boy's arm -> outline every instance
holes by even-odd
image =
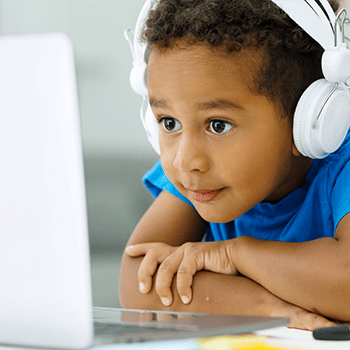
[[[350,291],[350,213],[339,222],[334,238],[322,238],[302,243],[267,241],[246,236],[239,237],[231,240],[221,242],[186,244],[174,250],[161,265],[157,282],[157,292],[160,298],[169,297],[170,279],[177,271],[178,289],[182,296],[187,296],[191,299],[190,288],[193,274],[202,269],[229,274],[235,274],[239,273],[253,280],[278,297],[300,307],[336,320],[350,321],[350,305],[349,301]],[[154,244],[141,244],[132,248],[129,254],[138,255],[149,254],[150,249],[155,249]],[[139,279],[142,280],[150,274],[143,266]],[[193,298],[196,292],[193,288]]]
[[[193,286],[193,301],[186,306],[182,303],[176,290],[176,282],[174,278],[172,287],[174,301],[170,307],[163,306],[154,288],[149,293],[144,294],[139,291],[138,278],[138,270],[143,258],[132,258],[124,253],[122,263],[119,288],[119,293],[122,306],[126,308],[192,312],[242,314],[290,317],[292,326],[300,328],[312,329],[320,327],[327,327],[335,324],[321,317],[290,304],[276,297],[260,285],[245,277],[223,275],[205,271],[200,272],[195,276]],[[201,241],[207,225],[198,215],[194,209],[168,193],[163,191],[150,208],[137,226],[128,244],[134,244],[146,242],[162,242],[172,245],[178,246],[188,241]]]
[[[152,242],[162,242],[170,245],[177,246],[181,245],[188,241],[195,242],[201,241],[206,231],[207,224],[198,214],[194,209],[176,197],[165,191],[162,191],[144,215],[136,227],[129,240],[127,246],[139,243]],[[145,309],[147,304],[151,307],[152,300],[143,296],[139,291],[137,278],[139,266],[143,258],[132,259],[124,253],[122,261],[120,276],[119,291],[120,300],[123,306],[129,308],[135,308],[135,305],[146,305],[141,309]]]
[[[302,243],[296,243],[264,241],[248,237],[243,237],[236,241],[236,246],[232,251],[232,257],[239,272],[259,283],[274,294],[289,302],[300,306],[308,310],[339,320],[350,321],[350,214],[346,214],[338,224],[334,238],[322,238]]]

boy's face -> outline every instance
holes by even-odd
[[[162,166],[167,176],[180,192],[192,202],[201,216],[209,222],[228,222],[238,217],[262,201],[277,201],[301,185],[311,162],[300,156],[293,143],[290,117],[282,118],[274,103],[266,97],[255,93],[253,89],[253,68],[259,60],[259,53],[245,50],[237,54],[215,53],[205,46],[195,45],[183,50],[176,48],[163,52],[152,50],[148,64],[147,82],[150,101],[153,112],[159,122],[159,137]]]

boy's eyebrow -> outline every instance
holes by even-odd
[[[216,100],[215,100],[198,104],[198,109],[201,110],[220,109],[226,110],[229,109],[244,109],[243,106],[240,105],[229,100],[222,99],[218,99]]]
[[[198,105],[198,110],[202,110],[221,109],[225,110],[230,109],[245,109],[240,105],[235,103],[229,100],[222,99],[218,99],[216,100],[200,103]],[[150,105],[153,107],[166,108],[167,104],[165,100],[158,100],[154,98],[150,98]]]
[[[150,106],[154,107],[158,107],[163,108],[167,107],[167,104],[165,100],[158,100],[155,98],[150,98],[150,102],[149,100]]]

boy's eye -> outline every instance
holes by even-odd
[[[172,132],[177,131],[181,129],[181,123],[177,121],[177,120],[173,118],[166,117],[161,120],[161,121],[165,130],[169,132]]]
[[[219,120],[212,120],[210,123],[210,131],[217,134],[222,134],[227,132],[232,129],[233,125],[234,124],[225,121]]]

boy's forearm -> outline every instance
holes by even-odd
[[[174,296],[174,301],[171,306],[164,306],[161,302],[154,288],[149,293],[143,294],[138,289],[137,271],[143,258],[134,258],[124,255],[121,272],[119,292],[121,303],[124,308],[150,310],[156,310],[201,313],[248,315],[276,317],[286,317],[290,319],[289,327],[312,330],[318,328],[335,326],[336,324],[316,314],[308,312],[277,297],[260,285],[253,281],[243,276],[233,276],[214,273],[207,271],[200,271],[194,276],[193,291],[193,298],[190,304],[183,304],[176,290],[176,278],[173,280],[172,289]]]
[[[346,263],[349,259],[347,253],[341,250],[339,242],[333,238],[324,238],[313,241],[302,243],[278,242],[258,240],[250,237],[243,237],[238,245],[238,255],[237,268],[240,273],[254,280],[279,297],[291,303],[311,311],[319,313],[330,318],[346,321],[350,320],[350,305],[349,301],[350,287],[349,267]]]
[[[174,296],[174,301],[171,306],[164,306],[161,302],[154,288],[148,294],[142,294],[139,290],[137,278],[137,272],[142,258],[131,258],[128,256],[124,256],[120,279],[119,293],[122,306],[126,308],[190,312],[227,314],[256,315],[283,317],[288,317],[294,307],[274,296],[264,288],[248,278],[241,276],[230,276],[204,271],[199,272],[195,275],[193,287],[193,299],[191,303],[187,305],[183,304],[176,290],[176,275],[173,282],[172,289]]]

